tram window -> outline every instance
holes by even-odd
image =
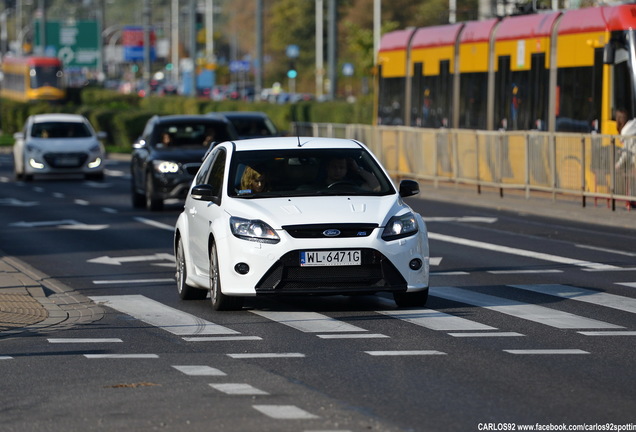
[[[487,73],[465,73],[461,75],[460,86],[460,112],[459,127],[469,129],[486,129],[487,91]]]
[[[614,88],[614,107],[627,107],[631,114],[633,111],[631,96],[633,93],[630,76],[630,71],[628,59],[628,52],[624,49],[621,48],[616,50],[613,80]]]
[[[395,78],[380,78],[380,87],[378,109],[378,124],[387,125],[400,125],[404,124],[404,115],[403,110],[404,106],[405,82],[405,77],[399,77]]]

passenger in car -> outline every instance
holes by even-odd
[[[269,183],[266,175],[263,170],[258,171],[250,166],[247,166],[241,178],[239,194],[257,193],[269,191]]]

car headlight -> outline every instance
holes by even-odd
[[[235,217],[230,217],[230,228],[233,235],[239,238],[251,241],[274,244],[279,242],[281,240],[273,228],[272,228],[266,223],[260,220],[251,220]]]
[[[171,173],[177,173],[180,167],[178,163],[170,161],[155,160],[153,163],[155,171],[162,174]]]
[[[418,226],[414,213],[410,212],[405,214],[397,216],[393,216],[388,222],[385,227],[381,237],[385,240],[388,241],[406,237],[413,235],[418,232]]]

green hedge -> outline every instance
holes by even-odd
[[[262,111],[268,114],[277,127],[283,131],[290,131],[292,122],[352,123],[371,124],[373,116],[372,112],[373,102],[370,96],[353,103],[336,101],[332,102],[302,102],[295,104],[271,104],[266,102],[214,101],[207,99],[179,96],[151,96],[143,99],[135,95],[124,95],[113,91],[88,87],[81,90],[81,97],[73,98],[82,102],[57,105],[46,103],[29,104],[0,99],[0,128],[5,136],[10,136],[21,129],[27,117],[33,114],[52,112],[78,113],[86,116],[97,130],[107,132],[106,145],[109,151],[130,151],[133,143],[142,132],[146,121],[153,115],[188,114],[204,114],[212,112],[233,111]],[[13,142],[4,138],[0,143]]]

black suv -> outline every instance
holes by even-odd
[[[266,113],[257,111],[233,111],[231,112],[219,112],[215,114],[224,115],[232,124],[237,132],[240,139],[244,139],[266,137],[279,136],[283,135],[278,130],[272,121]]]
[[[134,144],[131,162],[132,188],[132,206],[138,208],[145,207],[154,211],[163,209],[164,200],[171,198],[184,199],[205,154],[214,143],[237,139],[237,134],[231,123],[224,116],[204,115],[172,115],[168,116],[155,116],[149,119],[142,134]]]

